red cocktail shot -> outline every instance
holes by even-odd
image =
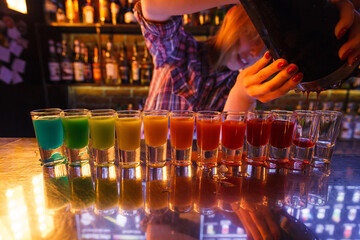
[[[232,120],[227,120],[222,123],[222,145],[227,148],[233,150],[238,149],[243,147],[245,133],[246,123],[244,122]]]
[[[252,120],[248,120],[247,125],[246,132],[247,136],[247,140],[252,146],[259,147],[263,146],[267,144],[269,140],[270,132],[271,121],[267,119],[250,119]]]
[[[294,127],[294,123],[289,121],[279,120],[274,120],[271,125],[271,131],[270,138],[269,142],[271,146],[278,148],[287,148],[291,146],[293,134]]]

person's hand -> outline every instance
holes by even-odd
[[[331,0],[331,2],[335,4],[338,8],[340,13],[340,18],[335,28],[335,35],[338,39],[342,38],[348,31],[348,40],[343,44],[339,50],[338,54],[341,60],[347,59],[348,64],[352,65],[360,60],[360,16],[358,12],[354,8],[353,4],[348,0]]]
[[[256,99],[262,102],[267,102],[277,98],[285,94],[299,83],[303,78],[303,74],[298,71],[298,67],[294,64],[290,64],[284,59],[278,59],[269,64],[272,59],[270,53],[266,52],[263,57],[251,66],[241,71],[238,76],[235,84],[229,94],[224,110],[231,111],[247,111],[255,101]]]

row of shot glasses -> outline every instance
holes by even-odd
[[[221,113],[217,111],[200,111],[196,112],[184,110],[171,111],[163,110],[149,110],[145,111],[133,110],[116,111],[112,109],[89,110],[85,109],[72,109],[64,110],[52,108],[31,111],[31,115],[41,155],[41,160],[46,164],[68,159],[71,164],[89,160],[89,140],[90,138],[96,164],[107,164],[115,161],[115,139],[119,150],[119,165],[125,167],[133,167],[140,164],[140,148],[141,130],[143,125],[146,148],[146,164],[151,167],[163,167],[166,161],[167,141],[168,132],[170,129],[171,155],[172,164],[184,165],[191,164],[193,137],[195,127],[198,151],[197,166],[212,167],[217,166],[219,145],[222,150],[221,162],[225,164],[240,164],[244,153],[246,161],[251,164],[262,164],[267,163],[270,167],[291,162],[291,168],[300,169],[307,163],[319,166],[330,162],[332,154],[342,117],[341,112],[329,111],[311,111],[305,110],[291,111],[277,110],[267,111],[257,110],[246,112],[225,111]],[[65,155],[62,149],[65,142]]]

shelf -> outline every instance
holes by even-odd
[[[93,34],[97,33],[98,28],[102,34],[126,34],[141,35],[141,27],[137,24],[119,24],[115,25],[111,24],[102,24],[98,23],[94,24],[88,24],[78,23],[74,24],[64,23],[51,23],[50,25],[42,24],[38,25],[41,30],[46,31],[54,31],[62,33],[73,34]],[[184,26],[184,29],[194,35],[199,36],[209,36],[215,34],[219,27],[217,26]]]

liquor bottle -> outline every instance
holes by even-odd
[[[49,58],[48,62],[49,74],[49,78],[51,82],[58,82],[61,80],[60,73],[60,67],[55,47],[54,42],[53,40],[49,40]]]
[[[76,23],[80,23],[79,7],[79,5],[78,0],[73,0],[74,16],[73,22]]]
[[[137,23],[137,21],[134,14],[133,10],[134,6],[135,5],[134,0],[127,0],[125,1],[125,5],[124,22],[127,23]]]
[[[120,5],[119,1],[113,0],[111,0],[110,3],[111,20],[112,24],[115,25],[121,22],[119,22]]]
[[[62,2],[63,1],[59,1],[57,5],[56,17],[56,21],[59,23],[62,23],[66,21],[65,11],[64,6]]]
[[[108,0],[99,0],[99,19],[102,24],[111,22],[110,21],[109,6],[109,4]]]
[[[91,0],[87,0],[85,5],[84,6],[82,10],[82,19],[83,23],[89,24],[93,24],[94,22],[94,7],[91,2]]]
[[[136,41],[135,44],[133,46],[133,54],[131,62],[131,76],[132,84],[136,85],[140,85],[140,66],[138,58],[138,49]]]
[[[61,42],[56,42],[56,56],[58,60],[59,64],[60,77],[60,81],[62,78],[61,63],[62,46]]]
[[[340,138],[343,140],[351,140],[353,136],[354,129],[353,122],[355,116],[354,111],[354,103],[350,102],[347,106],[346,112],[343,118],[342,122]]]
[[[354,140],[359,141],[360,139],[360,105],[358,105],[357,115],[354,120],[354,129],[353,138]]]
[[[118,75],[118,70],[117,61],[113,51],[112,43],[111,42],[107,42],[107,49],[105,59],[105,69],[106,73],[105,78],[105,84],[109,85],[114,84],[119,84]]]
[[[73,66],[74,70],[74,78],[76,82],[84,82],[84,65],[83,60],[81,56],[80,44],[78,40],[76,40],[74,41],[75,47],[75,54]]]
[[[93,81],[92,70],[92,65],[90,60],[88,51],[88,47],[84,45],[81,45],[82,57],[83,57],[84,65],[84,76],[85,82],[90,83],[94,82]]]
[[[45,0],[44,3],[45,19],[47,23],[56,22],[57,20],[56,16],[57,8],[56,0]]]
[[[68,83],[72,82],[73,80],[73,63],[72,63],[70,55],[69,56],[68,51],[69,53],[67,43],[64,39],[62,42],[61,67],[61,70],[62,80]]]
[[[96,84],[101,84],[101,67],[99,55],[99,50],[95,45],[94,49],[93,64],[92,62],[93,72],[93,79]]]
[[[153,66],[152,59],[146,46],[144,46],[144,55],[142,59],[140,72],[141,80],[141,84],[144,85],[149,85],[152,78]]]
[[[74,23],[74,16],[75,18],[74,13],[75,15],[74,11],[74,8],[73,1],[71,0],[66,0],[66,17],[68,22],[70,23]]]
[[[218,6],[214,14],[214,19],[213,21],[214,25],[221,25],[223,20],[225,16],[225,12],[223,8],[224,7],[219,6],[219,8]]]
[[[119,67],[119,76],[122,84],[128,84],[130,83],[130,79],[129,75],[130,71],[129,62],[127,56],[126,45],[124,44],[126,43],[122,44],[120,48]]]

